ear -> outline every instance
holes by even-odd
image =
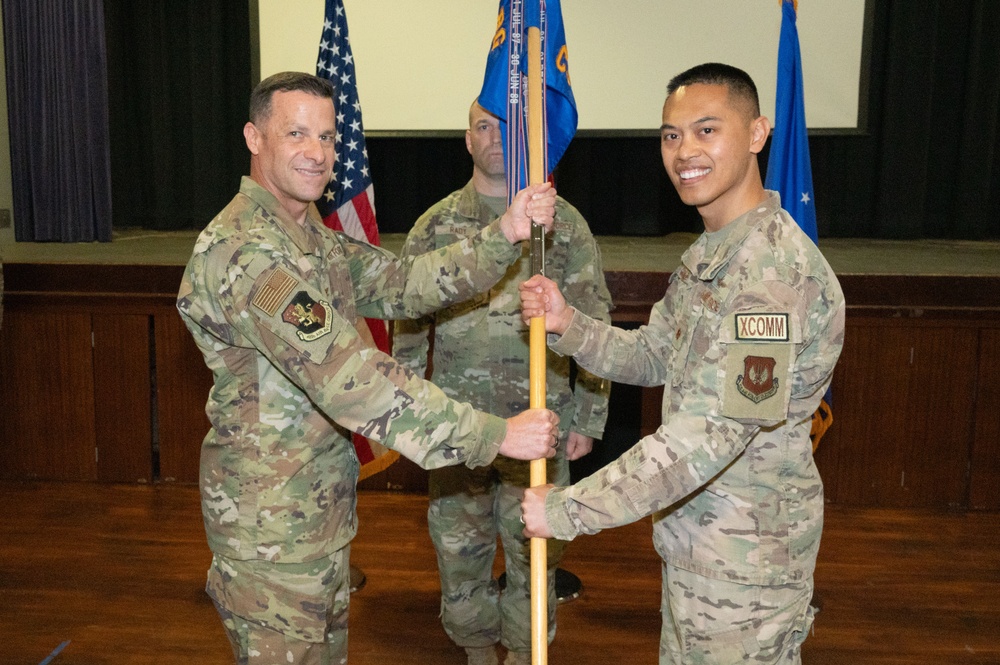
[[[762,150],[770,133],[771,127],[770,123],[766,116],[761,115],[751,123],[751,139],[750,152],[754,154],[759,154]]]
[[[471,129],[465,131],[465,142],[467,150],[471,156],[473,151],[472,148]]]
[[[253,123],[247,122],[243,129],[243,133],[246,144],[251,154],[256,156],[259,152],[259,143],[261,139],[261,136],[259,131]]]

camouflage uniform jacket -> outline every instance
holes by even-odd
[[[326,556],[346,545],[356,533],[355,489],[359,466],[351,441],[351,431],[360,433],[402,453],[426,468],[464,462],[471,467],[491,463],[507,430],[503,420],[447,398],[439,389],[401,367],[392,358],[361,342],[354,325],[358,316],[378,318],[413,317],[480,292],[496,281],[521,251],[506,240],[496,223],[460,245],[416,259],[400,260],[385,251],[324,228],[313,206],[304,228],[289,218],[272,195],[249,178],[244,178],[238,196],[202,231],[184,275],[177,306],[215,378],[206,408],[212,428],[203,442],[200,479],[204,521],[211,550],[232,559],[296,563]]]
[[[547,519],[556,537],[565,539],[634,521],[654,512],[654,542],[665,562],[706,577],[757,585],[783,584],[812,577],[822,529],[823,485],[813,460],[809,435],[812,415],[828,387],[843,343],[845,303],[839,283],[821,253],[784,210],[776,193],[769,191],[764,203],[740,217],[714,254],[706,257],[704,235],[686,251],[663,299],[653,307],[648,325],[631,332],[599,325],[577,312],[565,334],[550,346],[571,355],[593,372],[613,380],[647,386],[665,385],[661,427],[608,466],[573,486],[550,491],[546,504]]]
[[[478,409],[509,418],[529,407],[528,328],[521,320],[518,285],[530,277],[530,243],[524,243],[522,258],[508,269],[507,274],[490,290],[419,320],[394,323],[393,355],[403,364],[422,376],[427,365],[430,325],[434,325],[433,380],[451,398],[468,400]],[[608,322],[611,299],[605,283],[599,250],[582,215],[564,199],[557,198],[554,228],[547,236],[545,273],[559,284],[569,302],[590,316]],[[559,414],[563,438],[568,430],[596,438],[601,438],[607,416],[610,382],[582,370],[577,373],[575,391],[570,388],[570,363],[567,357],[549,352],[546,367],[547,407]],[[470,183],[433,206],[417,220],[407,239],[401,256],[416,256],[478,234],[494,215]]]

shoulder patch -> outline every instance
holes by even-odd
[[[296,278],[278,267],[260,288],[252,301],[252,305],[256,307],[270,317],[275,315],[282,302],[286,299],[298,282]]]
[[[744,359],[744,370],[742,374],[737,376],[736,383],[737,390],[745,397],[755,404],[774,396],[777,392],[780,382],[774,373],[776,362],[776,358],[751,355],[746,355]]]
[[[332,328],[332,322],[331,309],[329,303],[324,301],[316,301],[305,291],[300,291],[293,298],[282,313],[282,320],[296,328],[296,335],[304,341],[313,341],[331,332]]]
[[[792,344],[776,344],[770,341],[762,342],[742,342],[726,344],[725,386],[722,393],[721,415],[737,419],[760,423],[776,423],[786,418],[791,395],[791,373],[794,357]]]
[[[740,341],[773,341],[786,342],[790,340],[789,333],[789,315],[785,313],[739,313],[734,316],[735,324],[735,340]]]

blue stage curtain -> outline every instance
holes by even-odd
[[[251,35],[258,27],[250,20],[250,3],[195,0],[104,0],[108,76],[113,222],[114,228],[138,227],[156,230],[201,230],[237,193],[242,175],[249,173],[249,154],[241,131],[248,118],[248,102],[253,85]],[[315,35],[303,35],[302,39],[317,40],[320,24]]]
[[[103,0],[4,0],[3,9],[15,232],[17,241],[110,241],[112,228],[108,112]]]

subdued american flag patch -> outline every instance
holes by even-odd
[[[268,316],[274,316],[277,311],[299,281],[283,269],[278,268],[268,277],[266,281],[258,290],[252,301],[252,305],[258,308]]]

